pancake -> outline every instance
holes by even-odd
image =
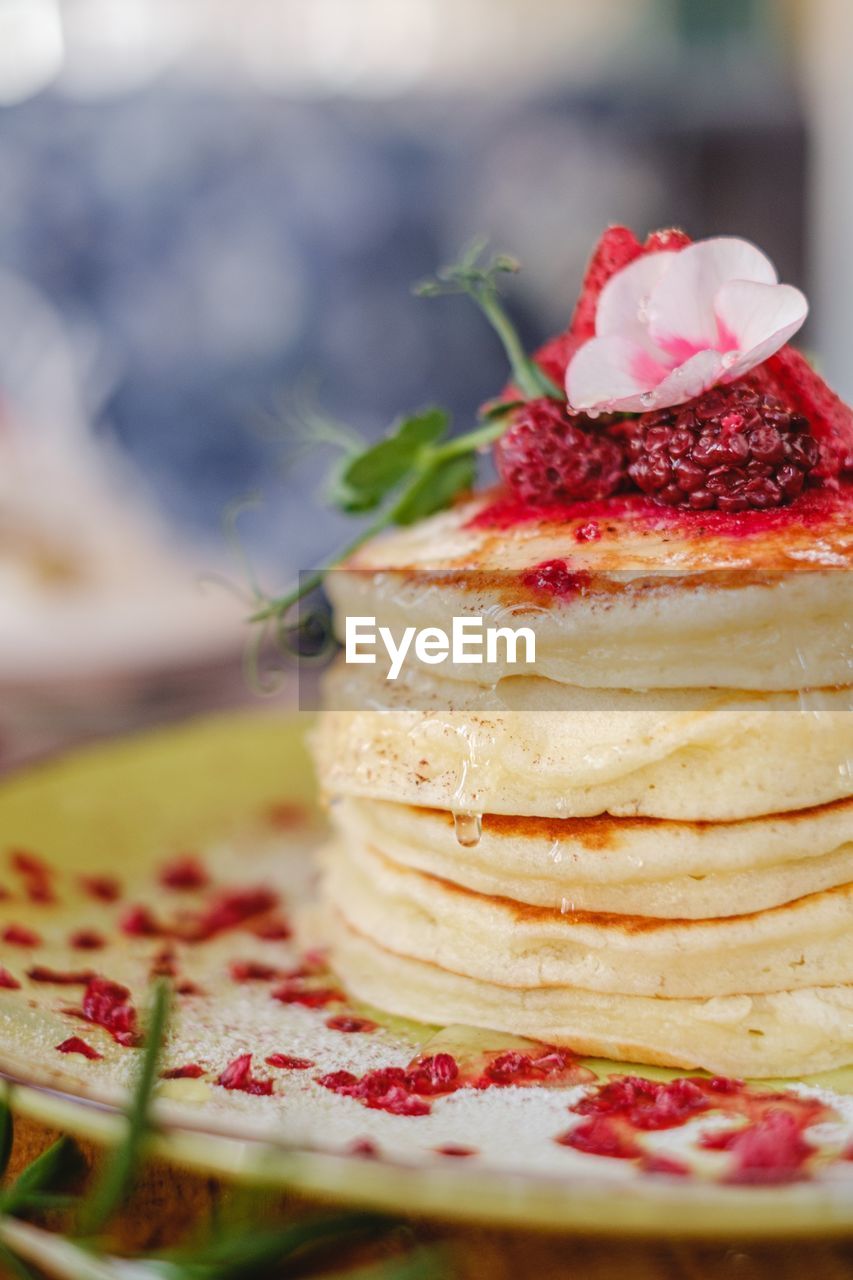
[[[321,935],[331,940],[333,963],[348,987],[358,998],[403,1017],[440,1025],[459,1024],[498,1030],[571,1047],[576,1052],[629,1062],[693,1069],[735,1077],[791,1077],[838,1068],[853,1060],[853,985],[825,986],[761,996],[736,995],[705,1000],[605,994],[567,987],[532,989],[501,987],[443,971],[436,966],[397,955],[353,930],[337,916],[321,924]]]
[[[724,918],[687,920],[556,910],[483,895],[403,867],[358,844],[338,844],[325,851],[324,895],[354,929],[399,955],[421,960],[452,972],[504,987],[570,986],[604,993],[675,997],[705,997],[772,992],[847,982],[853,973],[853,882],[761,912]]]
[[[479,838],[458,838],[452,813],[349,797],[335,807],[335,823],[343,841],[374,849],[395,863],[448,880],[482,894],[558,909],[569,903],[576,910],[661,917],[708,918],[758,911],[853,880],[853,799],[790,814],[724,824],[693,823],[637,818],[540,819],[485,814]]]
[[[418,673],[407,683],[390,684],[372,667],[340,667],[329,676],[325,696],[329,710],[321,717],[314,740],[320,783],[329,795],[354,795],[442,809],[546,817],[578,817],[602,814],[723,822],[814,807],[853,795],[853,694],[848,687],[807,694],[749,694],[718,690],[670,691],[663,701],[657,691],[583,690],[532,677],[515,677],[488,691]]]
[[[731,688],[782,691],[853,683],[853,576],[853,486],[836,493],[808,494],[795,511],[770,513],[751,521],[710,512],[698,526],[696,516],[661,509],[640,498],[613,499],[597,508],[585,503],[555,518],[531,519],[505,526],[498,511],[490,525],[488,498],[479,497],[412,526],[373,540],[325,580],[337,616],[373,616],[398,637],[405,626],[447,628],[452,616],[480,616],[496,625],[529,626],[536,631],[535,674],[555,681],[592,688],[639,689]],[[443,663],[440,671],[448,680],[491,682],[535,669],[509,665],[503,660],[487,665]],[[558,595],[535,587],[535,567],[559,559],[575,577],[572,588]],[[599,537],[579,542],[591,521]]]

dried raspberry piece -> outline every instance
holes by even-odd
[[[0,965],[0,989],[16,990],[21,988],[21,983],[4,967]]]
[[[688,1165],[683,1162],[673,1158],[658,1154],[657,1155],[647,1154],[642,1157],[639,1168],[646,1173],[680,1177],[690,1176],[691,1171]]]
[[[292,937],[293,929],[287,921],[278,917],[274,917],[260,922],[251,928],[251,933],[256,937],[262,940],[273,941],[285,941]]]
[[[251,1068],[253,1054],[245,1053],[233,1060],[223,1071],[217,1079],[215,1083],[228,1090],[237,1091],[260,1096],[267,1096],[273,1093],[273,1083],[272,1079],[260,1080],[252,1077]]]
[[[41,936],[33,930],[25,926],[17,924],[10,924],[3,930],[2,940],[8,944],[23,947],[35,947],[41,944]]]
[[[607,434],[583,415],[570,414],[565,405],[546,396],[528,402],[513,414],[512,425],[495,443],[494,454],[497,470],[509,490],[524,503],[531,505],[567,504],[572,502],[601,500],[613,494],[626,479],[626,459],[620,442]]]
[[[572,1109],[577,1114],[593,1114],[623,1117],[636,1129],[647,1130],[668,1129],[681,1126],[693,1115],[709,1110],[713,1103],[707,1096],[702,1083],[681,1077],[667,1083],[626,1076],[609,1080],[577,1103]]]
[[[254,960],[232,960],[229,965],[229,973],[232,980],[240,983],[250,981],[271,981],[281,976],[281,970],[273,966]]]
[[[476,1148],[450,1143],[435,1148],[435,1152],[440,1155],[447,1157],[460,1158],[465,1158],[477,1155],[478,1153]]]
[[[190,980],[183,980],[175,985],[175,990],[176,994],[189,997],[194,996],[202,996],[206,993],[199,985]]]
[[[251,919],[274,909],[278,904],[278,895],[271,889],[263,887],[244,889],[227,889],[220,892],[200,915],[189,923],[184,935],[188,941],[206,941]]]
[[[347,1071],[337,1071],[318,1078],[317,1083],[335,1093],[356,1099],[369,1109],[382,1110],[394,1115],[421,1116],[430,1114],[431,1105],[410,1092],[406,1085],[406,1073],[400,1068],[389,1067],[369,1071],[360,1078]]]
[[[620,1159],[633,1159],[642,1155],[642,1150],[630,1134],[624,1131],[617,1121],[607,1116],[594,1115],[555,1139],[557,1143],[585,1153]]]
[[[283,1053],[274,1053],[265,1058],[265,1062],[269,1065],[278,1068],[288,1070],[303,1070],[312,1068],[315,1064],[312,1060],[298,1057]]]
[[[30,901],[43,904],[55,901],[55,894],[52,885],[53,871],[45,861],[31,851],[18,849],[11,852],[10,857],[11,866],[23,879],[25,892]]]
[[[127,910],[119,921],[120,930],[129,936],[149,937],[162,936],[163,930],[155,919],[151,910],[145,905],[134,905]]]
[[[782,1183],[798,1180],[804,1176],[806,1163],[816,1149],[803,1137],[802,1127],[795,1116],[785,1110],[771,1108],[764,1116],[743,1128],[705,1136],[700,1144],[707,1149],[729,1151],[733,1157],[733,1167],[724,1180],[735,1183]]]
[[[103,936],[94,930],[90,929],[81,929],[71,934],[69,938],[69,944],[73,949],[88,950],[96,950],[105,947],[105,940]]]
[[[119,881],[113,877],[105,875],[84,875],[79,878],[80,885],[87,894],[98,901],[107,902],[114,902],[120,897],[121,889]]]
[[[136,1012],[131,1002],[129,989],[122,985],[104,978],[96,977],[89,982],[83,997],[81,1012],[86,1020],[107,1030],[118,1043],[128,1047],[137,1042]]]
[[[439,1053],[416,1060],[407,1073],[406,1082],[411,1091],[423,1095],[433,1095],[453,1092],[460,1087],[460,1071],[456,1059],[448,1053]]]
[[[205,1075],[205,1069],[198,1064],[192,1063],[185,1065],[167,1069],[161,1072],[161,1078],[165,1080],[180,1079],[195,1079],[200,1078]]]
[[[322,1008],[331,1003],[344,1000],[343,992],[336,988],[313,986],[301,977],[297,976],[288,979],[271,992],[272,997],[278,1001],[286,1004],[299,1004],[309,1008]]]
[[[419,1097],[410,1094],[401,1086],[392,1086],[388,1091],[379,1097],[371,1097],[365,1100],[365,1104],[368,1108],[383,1110],[390,1114],[413,1117],[428,1115],[431,1111],[431,1106]]]
[[[339,1070],[317,1078],[317,1083],[323,1087],[337,1093],[343,1093],[358,1084],[358,1077],[349,1071]]]
[[[97,1051],[80,1037],[74,1036],[68,1038],[55,1047],[60,1052],[67,1054],[79,1054],[90,1060],[101,1060],[103,1055]]]
[[[326,1019],[325,1024],[329,1029],[344,1033],[368,1033],[377,1030],[378,1024],[368,1019],[347,1015],[337,1015]]]
[[[787,505],[801,493],[820,460],[820,449],[805,418],[790,412],[777,398],[759,389],[751,380],[742,381],[714,389],[688,404],[643,415],[629,438],[629,474],[640,489],[659,503],[701,510],[715,508],[732,513]]]
[[[38,983],[57,985],[88,985],[96,976],[92,970],[68,971],[55,970],[46,966],[35,966],[27,970],[26,976],[32,981]]]
[[[360,1138],[354,1140],[347,1149],[349,1154],[365,1158],[378,1158],[380,1152],[376,1143],[372,1140],[368,1138]]]
[[[163,886],[177,890],[190,890],[199,889],[207,886],[209,882],[209,875],[197,855],[188,853],[177,857],[162,868],[159,879]]]
[[[486,1080],[497,1085],[507,1085],[515,1083],[517,1079],[528,1072],[532,1063],[531,1055],[513,1051],[508,1051],[499,1055],[484,1069],[483,1076]]]

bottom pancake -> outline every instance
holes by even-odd
[[[682,999],[771,993],[853,982],[853,883],[840,886],[762,912],[721,918],[678,920],[542,908],[484,895],[395,864],[368,847],[340,842],[323,851],[322,895],[353,928],[394,952],[497,986],[522,988],[573,987],[605,993]]]
[[[565,987],[542,989],[507,988],[454,974],[427,963],[397,955],[353,931],[339,915],[330,913],[316,923],[339,977],[354,996],[393,1014],[434,1025],[466,1025],[511,1033],[567,1047],[581,1054],[752,1078],[795,1077],[840,1067],[853,1061],[853,984],[808,988],[764,996],[735,996],[700,999],[613,995]]]

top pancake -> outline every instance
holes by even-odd
[[[538,513],[517,511],[485,494],[416,524],[372,540],[326,580],[339,622],[345,615],[370,615],[396,633],[406,626],[448,628],[451,616],[481,616],[497,625],[533,626],[537,636],[535,668],[443,664],[442,676],[492,683],[503,676],[530,671],[558,682],[594,688],[654,689],[720,687],[760,690],[793,690],[853,683],[853,579],[843,571],[853,565],[853,485],[835,492],[816,490],[782,510],[731,515],[672,511],[633,496]],[[567,584],[556,592],[537,587],[535,569],[557,559],[565,564]]]

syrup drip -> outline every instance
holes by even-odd
[[[459,845],[466,848],[475,847],[480,841],[482,830],[482,815],[468,812],[454,812],[453,817],[456,840]]]

